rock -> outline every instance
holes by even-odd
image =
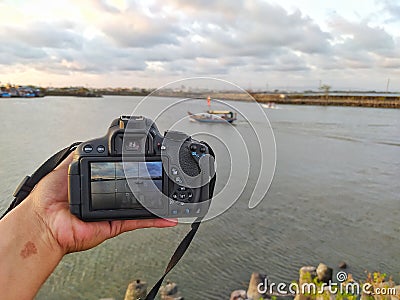
[[[327,283],[332,280],[333,269],[322,263],[320,263],[317,268],[316,273],[317,271],[317,276],[319,281]]]
[[[248,287],[247,294],[248,299],[253,300],[257,300],[264,299],[265,294],[260,294],[258,291],[258,286],[261,282],[265,287],[265,282],[267,281],[267,277],[265,274],[261,274],[256,272],[253,272],[251,276],[250,282]]]
[[[391,280],[388,281],[371,283],[372,282],[368,282],[369,286],[367,288],[367,293],[365,293],[364,289],[361,289],[362,291],[361,295],[360,300],[399,300],[400,298],[400,285],[396,286],[395,287],[395,283]],[[394,288],[395,290],[395,295],[390,294],[388,294],[393,292],[394,291],[388,289],[392,289]],[[378,294],[376,290],[378,287],[380,291],[381,292]],[[383,292],[384,292],[384,294],[380,294]]]
[[[307,283],[311,283],[313,280],[317,275],[316,268],[313,266],[303,266],[299,271],[299,285],[300,291],[299,289],[299,294],[296,294],[294,300],[310,300],[313,298],[309,295],[307,295],[301,294],[301,286],[302,286]]]
[[[168,280],[166,285],[161,287],[160,290],[160,292],[161,300],[183,300],[184,298],[180,296],[180,293],[179,293],[177,284]]]
[[[395,291],[395,295],[391,295],[391,300],[399,300],[400,298],[400,285],[398,285],[394,287],[396,292]]]
[[[336,294],[334,294],[330,293],[330,288],[328,287],[324,287],[324,292],[322,293],[317,290],[317,293],[314,299],[317,300],[335,300],[336,298]]]
[[[141,281],[140,278],[129,284],[127,289],[126,292],[124,300],[136,300],[140,298],[141,299],[145,299],[145,298],[147,294],[147,284],[145,281]]]
[[[246,300],[247,298],[247,294],[245,290],[236,290],[232,292],[230,296],[230,300]]]
[[[294,300],[311,300],[312,298],[313,297],[302,294],[296,294],[296,297],[295,295]]]
[[[303,266],[299,271],[299,285],[301,286],[302,284],[312,282],[312,281],[317,275],[316,268],[313,266]]]
[[[338,267],[341,269],[346,269],[347,267],[347,266],[346,262],[342,261],[340,263],[339,261]]]
[[[376,300],[387,300],[391,299],[398,300],[400,296],[399,291],[400,293],[400,290],[395,286],[395,282],[391,280],[387,281],[386,281],[374,284],[374,290],[376,294],[372,297]],[[396,295],[389,295],[389,289],[393,289],[392,288],[396,289]],[[376,289],[379,289],[381,293],[379,294],[376,291]],[[382,293],[384,291],[385,294]]]

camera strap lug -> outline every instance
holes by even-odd
[[[29,183],[29,182],[31,178],[30,176],[25,176],[25,177],[20,183],[16,189],[13,195],[13,197],[25,197],[31,192],[33,188]],[[27,195],[23,196],[25,192],[26,194]]]

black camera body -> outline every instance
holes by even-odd
[[[113,121],[106,135],[80,144],[75,151],[73,160],[69,167],[68,178],[68,194],[71,213],[85,221],[91,221],[125,219],[168,218],[190,218],[204,216],[207,212],[211,202],[210,181],[214,174],[214,159],[212,150],[207,144],[195,140],[184,133],[175,131],[166,131],[163,137],[152,120],[137,116],[122,116]]]

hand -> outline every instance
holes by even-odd
[[[171,227],[177,224],[176,220],[155,219],[141,220],[134,220],[91,222],[83,222],[75,216],[70,213],[69,209],[67,189],[68,188],[67,179],[68,167],[72,159],[72,154],[53,171],[41,180],[29,196],[29,201],[32,201],[34,212],[43,226],[48,232],[48,238],[50,242],[55,242],[55,247],[59,246],[64,254],[72,252],[87,250],[101,243],[107,239],[114,237],[124,232],[140,228],[157,227]]]
[[[66,160],[39,182],[29,196],[19,205],[0,220],[0,294],[2,299],[32,299],[48,277],[53,271],[66,253],[90,249],[98,244],[123,232],[140,228],[153,227],[167,227],[176,225],[178,221],[161,219],[149,220],[134,220],[105,222],[84,222],[70,213],[69,208],[67,190],[67,181],[68,166],[72,159],[72,154]]]

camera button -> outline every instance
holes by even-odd
[[[175,181],[178,183],[182,183],[182,180],[179,176],[175,178]]]
[[[178,214],[178,210],[174,209],[176,210],[172,210],[171,212],[173,215],[177,215]]]
[[[178,186],[178,191],[186,191],[186,187],[180,186],[179,188]]]
[[[105,151],[105,147],[103,145],[99,145],[97,148],[97,152],[99,153],[103,153]]]
[[[83,150],[85,153],[89,153],[93,151],[93,146],[89,144],[85,145],[83,148]]]
[[[188,208],[186,208],[185,211],[186,214],[190,214],[190,209]]]
[[[200,148],[200,152],[205,153],[206,152],[206,148],[207,147],[203,146]]]
[[[178,170],[174,167],[172,167],[171,170],[172,175],[178,175]]]
[[[180,193],[179,196],[180,199],[183,200],[186,198],[186,194],[182,193]]]
[[[172,196],[172,197],[174,200],[178,199],[178,197],[177,193],[173,193]]]
[[[197,145],[195,144],[191,144],[190,147],[191,152],[192,151],[196,151],[197,149]]]

